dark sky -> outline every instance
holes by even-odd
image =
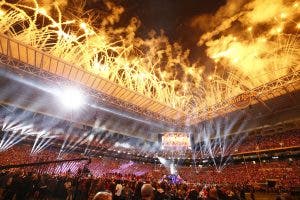
[[[167,35],[171,42],[179,42],[184,48],[188,48],[192,50],[191,54],[191,58],[193,61],[195,57],[199,56],[203,57],[204,51],[196,45],[199,39],[201,34],[200,30],[195,29],[190,26],[192,19],[197,16],[203,14],[213,14],[218,8],[226,3],[226,0],[112,0],[116,5],[121,5],[125,8],[125,12],[122,14],[120,23],[125,25],[129,23],[129,20],[133,17],[138,17],[141,21],[142,24],[138,31],[138,37],[146,37],[148,32],[154,29],[158,32],[163,29],[166,35]],[[97,7],[101,9],[102,4],[102,0],[94,0],[92,4],[90,0],[88,7]]]
[[[138,18],[142,21],[142,25],[141,30],[142,32],[146,31],[146,32],[152,29],[158,30],[163,29],[171,40],[180,40],[182,36],[186,32],[191,30],[187,30],[187,29],[192,18],[198,15],[206,13],[212,13],[216,11],[219,7],[225,3],[225,1],[219,0],[128,0],[124,1],[120,1],[125,8],[124,17],[138,16]]]

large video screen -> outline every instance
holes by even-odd
[[[187,149],[191,147],[189,134],[188,133],[180,132],[164,132],[162,138],[162,148],[165,149]]]

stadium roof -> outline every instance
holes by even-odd
[[[257,12],[254,8],[261,8],[262,4],[256,5],[244,3],[236,6],[240,9],[225,18],[230,27],[225,28],[217,23],[219,17],[223,15],[222,10],[236,3],[229,1],[225,4],[216,6],[217,13],[213,16],[206,16],[215,22],[216,33],[208,27],[198,40],[198,46],[205,48],[207,62],[212,62],[216,65],[207,70],[202,65],[202,58],[194,63],[190,61],[189,52],[178,44],[169,42],[165,35],[156,36],[154,32],[147,38],[133,37],[139,21],[133,17],[128,27],[113,30],[116,22],[123,11],[122,7],[112,4],[106,5],[113,14],[105,17],[100,27],[89,21],[85,17],[69,20],[70,16],[63,17],[59,7],[51,8],[28,4],[11,4],[4,1],[0,24],[4,29],[0,31],[0,58],[4,88],[22,87],[22,91],[15,93],[6,92],[1,96],[3,103],[10,104],[37,112],[53,115],[90,126],[94,126],[99,117],[104,122],[107,129],[132,135],[141,135],[146,138],[167,131],[190,131],[209,121],[227,118],[234,120],[236,116],[245,115],[256,120],[263,117],[274,116],[289,111],[291,118],[298,118],[296,112],[299,107],[300,71],[299,64],[298,27],[294,20],[299,15],[296,11],[298,5],[288,5],[277,2],[276,6],[283,7],[290,11],[289,15],[275,11],[261,21],[255,18]],[[86,106],[79,112],[63,112],[53,95],[56,90],[70,85],[79,88],[87,99]],[[244,24],[250,22],[246,35],[236,30],[242,29],[234,23]],[[201,22],[205,16],[200,15],[194,19],[194,23]],[[273,17],[281,18],[275,23],[268,22]],[[247,7],[254,7],[253,10],[242,11]],[[27,22],[29,26],[15,26]],[[266,25],[264,30],[260,24]]]

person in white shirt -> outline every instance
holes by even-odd
[[[116,185],[115,194],[116,199],[120,199],[122,192],[123,186],[119,183]]]

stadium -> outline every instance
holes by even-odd
[[[105,199],[122,200],[175,200],[296,199],[300,198],[300,46],[299,40],[300,22],[300,2],[293,0],[241,0],[184,0],[92,0],[0,0],[0,200],[38,199],[61,200]]]

